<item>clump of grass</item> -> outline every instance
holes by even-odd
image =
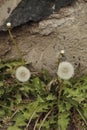
[[[32,75],[29,81],[23,83],[18,81],[15,77],[15,73],[14,73],[17,67],[21,65],[21,61],[14,61],[6,63],[5,63],[1,61],[0,64],[0,129],[13,130],[25,130],[45,130],[56,130],[59,128],[62,130],[67,130],[67,129],[70,124],[74,124],[76,129],[77,128],[83,130],[87,128],[87,80],[87,76],[84,76],[80,78],[76,79],[73,80],[73,78],[69,81],[62,80],[59,78],[54,79],[49,75],[47,71],[44,71],[40,74]]]

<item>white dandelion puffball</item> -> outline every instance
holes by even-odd
[[[16,76],[17,80],[19,80],[21,82],[25,82],[29,80],[31,76],[31,74],[29,70],[30,69],[25,68],[27,67],[21,66],[17,68],[15,76]]]
[[[9,22],[6,24],[8,28],[11,28],[11,23]]]
[[[72,76],[73,78],[74,72],[74,68],[72,64],[68,62],[64,61],[65,62],[61,62],[58,67],[57,74],[61,79],[63,79],[67,80],[71,78]]]

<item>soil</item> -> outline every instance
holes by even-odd
[[[80,73],[87,73],[87,2],[86,2],[82,0],[78,0],[74,5],[64,8],[63,8],[58,12],[53,14],[46,19],[36,23],[27,24],[16,28],[12,30],[14,37],[17,42],[19,47],[22,52],[23,57],[26,61],[26,63],[32,63],[33,68],[37,71],[41,71],[43,68],[48,70],[52,75],[56,75],[57,67],[57,63],[59,59],[59,55],[61,50],[65,50],[65,52],[66,60],[70,62],[74,65],[74,67],[80,70],[79,74]],[[8,32],[0,32],[0,58],[6,61],[20,58],[19,56],[16,48],[9,37]]]

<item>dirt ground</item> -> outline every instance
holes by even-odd
[[[79,0],[71,7],[67,7],[62,9],[57,13],[52,14],[50,17],[38,23],[27,24],[20,27],[18,27],[12,30],[14,37],[18,44],[18,45],[22,52],[22,54],[25,59],[27,63],[32,63],[33,66],[35,70],[40,71],[42,70],[42,68],[49,70],[50,73],[54,75],[56,74],[57,68],[57,64],[56,64],[58,60],[60,51],[63,49],[65,50],[66,59],[72,63],[75,67],[76,68],[80,67],[81,73],[84,72],[86,73],[87,71],[87,2],[83,1],[84,0]],[[11,41],[9,37],[8,32],[0,32],[0,58],[6,61],[16,59],[20,58],[19,57],[17,51],[17,50]]]

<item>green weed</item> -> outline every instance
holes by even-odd
[[[15,72],[16,68],[20,66],[22,62],[16,61],[5,63],[1,61],[0,62],[0,130],[59,130],[67,130],[68,127],[73,124],[73,128],[81,130],[87,129],[87,76],[85,76],[75,79],[74,78],[69,81],[60,80],[58,77],[54,79],[49,75],[47,71],[43,71],[41,74],[35,75],[35,74],[31,76],[30,80],[24,83],[19,82],[15,77]]]

